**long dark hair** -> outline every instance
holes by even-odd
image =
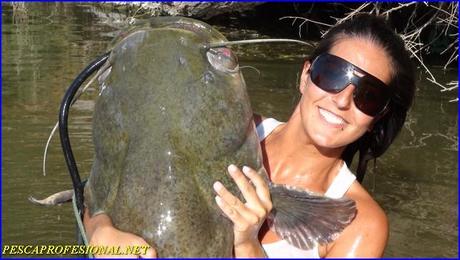
[[[415,89],[415,78],[414,67],[410,59],[410,55],[406,49],[403,41],[390,27],[383,18],[374,15],[366,14],[360,14],[355,16],[351,19],[337,25],[329,30],[309,58],[310,62],[322,53],[329,52],[333,45],[342,39],[351,38],[357,38],[368,39],[382,48],[390,58],[392,67],[390,69],[393,73],[389,86],[394,89],[394,94],[386,111],[374,124],[372,130],[367,132],[360,138],[347,146],[342,155],[342,159],[350,166],[356,153],[359,152],[359,160],[356,172],[358,181],[362,181],[366,172],[367,162],[380,156],[385,152],[394,140],[401,129],[405,121],[407,112],[411,105],[413,100]]]

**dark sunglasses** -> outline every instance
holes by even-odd
[[[364,113],[370,116],[375,116],[384,111],[390,101],[392,94],[391,88],[377,78],[356,66],[337,56],[327,53],[323,53],[313,61],[309,71],[312,82],[317,86],[323,90],[332,93],[338,93],[345,89],[348,85],[352,84],[356,87],[353,93],[353,100],[357,108]],[[362,76],[355,75],[358,73]]]

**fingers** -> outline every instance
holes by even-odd
[[[251,214],[244,204],[235,196],[231,193],[219,182],[214,182],[214,189],[218,195],[216,198],[216,201],[225,214],[233,221],[234,220],[238,221],[241,220],[241,217],[250,217]]]
[[[232,222],[236,224],[241,223],[244,219],[239,212],[222,199],[221,197],[217,196],[216,195],[215,200],[219,207],[223,212]]]
[[[268,210],[269,211],[271,211],[272,207],[272,203],[271,201],[270,194],[268,186],[266,182],[258,172],[250,168],[251,167],[244,166],[242,169],[244,174],[248,177],[253,184],[256,189],[256,193],[259,200],[264,204],[264,208]]]
[[[243,167],[243,174],[235,165],[231,165],[227,168],[230,174],[239,188],[242,193],[244,198],[248,202],[247,205],[258,213],[259,216],[263,217],[272,209],[272,205],[269,191],[268,186],[266,182],[258,172],[246,166]]]
[[[233,179],[237,185],[246,201],[250,203],[258,203],[259,200],[253,186],[252,185],[241,171],[234,165],[230,165],[228,168],[228,171],[230,175]],[[244,168],[248,170],[248,167]]]
[[[214,183],[214,188],[217,194],[215,198],[217,204],[226,216],[233,222],[234,228],[234,247],[253,241],[258,241],[257,235],[263,222],[271,208],[271,202],[267,184],[263,178],[255,171],[247,167],[243,167],[244,174],[235,165],[230,165],[228,168],[229,173],[240,190],[247,203],[242,203],[239,199],[230,192],[219,182]]]
[[[267,213],[271,210],[272,206],[268,186],[264,179],[255,171],[248,167],[243,167],[243,173],[234,165],[230,165],[228,168],[229,173],[237,185],[246,201],[245,205],[235,196],[222,186],[223,185],[219,182],[214,183],[214,188],[219,197],[220,201],[217,201],[219,206],[229,218],[234,219],[241,217],[245,218],[251,222],[253,222],[254,214],[258,219],[262,219],[266,217]]]

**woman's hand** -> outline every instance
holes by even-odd
[[[95,257],[108,257],[112,258],[116,257],[137,258],[156,258],[156,252],[144,239],[136,235],[118,230],[113,225],[109,216],[105,214],[99,214],[90,218],[89,214],[85,210],[84,223],[90,246],[120,246],[121,251],[125,252],[128,246],[136,246],[141,247],[139,255],[95,255]],[[143,248],[149,248],[146,250]]]
[[[214,188],[217,194],[216,201],[219,207],[234,224],[234,239],[235,255],[237,256],[240,249],[247,253],[243,253],[246,257],[251,256],[263,256],[263,251],[258,240],[258,233],[262,224],[263,224],[272,207],[268,185],[265,181],[256,171],[245,166],[242,173],[235,165],[229,165],[228,171],[240,190],[246,202],[241,202],[237,197],[232,194],[219,182],[214,182]]]

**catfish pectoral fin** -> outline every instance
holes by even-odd
[[[34,204],[42,206],[53,206],[61,204],[66,202],[70,202],[72,199],[74,192],[73,188],[69,190],[67,190],[56,193],[44,199],[40,200],[33,198],[35,197],[30,196],[29,195],[28,200]]]
[[[310,249],[319,244],[331,243],[340,233],[345,227],[349,225],[356,215],[356,204],[353,200],[346,198],[335,199],[282,185],[270,184],[270,192],[273,204],[273,209],[268,217],[268,221],[271,229],[281,238],[285,240],[295,247],[306,250]]]

